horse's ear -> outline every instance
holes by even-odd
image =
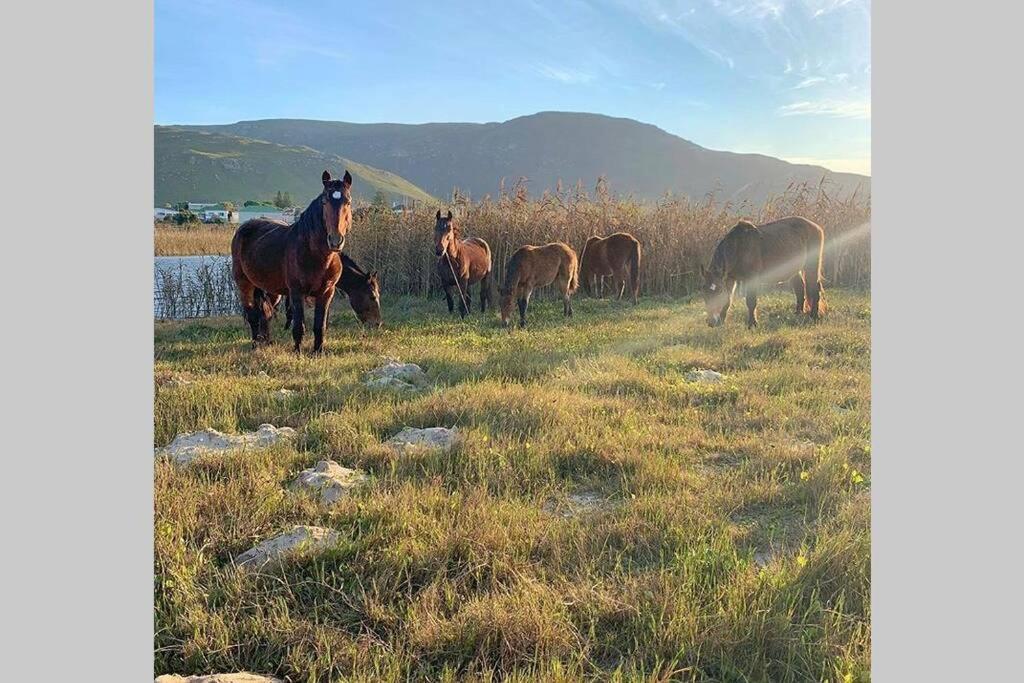
[[[352,177],[350,173],[346,170],[342,179],[343,183],[348,186],[351,186],[352,182]]]
[[[439,209],[438,209],[436,213],[436,219],[438,219],[438,221],[441,217],[441,213]]]
[[[451,210],[448,210],[447,215],[447,217],[450,221],[453,217],[453,214]]]
[[[331,175],[329,171],[325,169],[322,175],[322,182],[326,185],[331,179]]]

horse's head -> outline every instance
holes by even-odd
[[[508,328],[510,324],[510,320],[512,316],[514,303],[513,295],[510,293],[500,295],[499,304],[500,316],[503,327]]]
[[[347,292],[350,303],[360,322],[371,328],[379,328],[382,324],[380,301],[380,290],[377,272],[373,271],[360,283]]]
[[[435,254],[439,257],[446,253],[451,243],[458,238],[458,229],[453,220],[453,215],[451,211],[448,211],[446,216],[443,217],[439,209],[436,214],[436,221],[434,231]]]
[[[321,176],[324,188],[321,197],[322,219],[326,234],[328,248],[335,252],[340,252],[344,246],[346,236],[352,222],[352,209],[351,192],[352,178],[347,169],[342,179],[332,179],[331,174],[326,169]]]
[[[701,292],[705,304],[708,325],[715,328],[724,322],[723,311],[731,295],[723,273],[713,267],[706,269],[701,264]]]

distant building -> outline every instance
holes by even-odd
[[[243,223],[249,220],[257,218],[263,218],[282,221],[288,223],[294,222],[294,216],[291,209],[282,210],[274,206],[266,205],[251,205],[239,207],[237,211],[237,222]]]
[[[154,209],[154,219],[157,221],[166,221],[173,220],[178,213],[176,210],[166,208],[158,207]]]

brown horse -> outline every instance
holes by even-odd
[[[368,274],[360,268],[358,264],[346,254],[342,252],[341,259],[343,268],[341,276],[336,286],[346,293],[351,307],[356,314],[359,321],[369,328],[379,328],[382,324],[380,304],[380,290],[378,277],[376,271]],[[285,297],[286,319],[284,329],[289,329],[292,321],[290,299]],[[329,325],[330,309],[328,309],[325,322],[325,328]]]
[[[435,253],[438,257],[436,271],[444,289],[449,312],[454,312],[452,289],[456,289],[459,297],[459,308],[462,319],[470,312],[471,304],[469,286],[480,282],[480,310],[485,313],[491,298],[491,275],[492,267],[490,246],[481,238],[474,238],[461,239],[459,229],[450,210],[444,218],[438,209],[436,216],[434,235]]]
[[[603,238],[595,236],[587,240],[580,261],[579,276],[584,289],[588,295],[592,295],[592,283],[596,284],[598,298],[603,298],[605,277],[611,277],[613,290],[618,292],[617,297],[621,301],[628,280],[634,304],[638,303],[641,250],[640,242],[629,233],[618,232]]]
[[[295,223],[289,226],[277,221],[253,218],[239,227],[232,240],[232,257],[233,275],[238,287],[246,319],[250,324],[254,349],[259,342],[270,343],[269,319],[279,296],[288,296],[293,313],[292,337],[298,352],[305,331],[304,304],[306,296],[314,299],[314,353],[321,352],[326,324],[326,315],[342,272],[340,254],[352,221],[351,191],[352,177],[346,170],[343,179],[332,179],[328,170],[322,173],[323,191],[313,200]]]
[[[747,327],[751,328],[757,324],[756,304],[758,292],[777,283],[789,280],[796,294],[796,314],[807,313],[815,320],[825,312],[822,281],[822,264],[824,244],[824,233],[821,227],[806,218],[793,216],[759,226],[741,220],[716,246],[709,269],[701,268],[703,284],[701,289],[706,308],[708,324],[713,327],[723,324],[731,304],[733,292],[738,282],[743,284],[748,308]]]
[[[526,314],[528,303],[534,289],[554,283],[563,296],[563,313],[566,318],[572,316],[571,297],[579,285],[577,255],[571,247],[561,242],[553,242],[542,246],[523,246],[513,253],[508,265],[500,301],[500,312],[503,326],[508,327],[512,312],[513,299],[517,301],[520,315],[519,327],[526,327]]]

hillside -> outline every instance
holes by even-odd
[[[770,195],[782,192],[791,182],[819,182],[824,175],[844,194],[860,188],[862,192],[870,188],[870,177],[833,172],[818,166],[792,164],[772,157],[710,150],[646,123],[594,114],[559,112],[544,112],[497,123],[364,124],[290,119],[274,119],[188,128],[238,135],[289,145],[303,145],[326,153],[346,155],[399,175],[438,197],[448,196],[454,186],[477,198],[496,193],[502,177],[508,186],[522,175],[528,177],[531,193],[554,187],[560,178],[567,187],[581,179],[589,190],[599,175],[606,175],[614,192],[655,199],[668,191],[699,197],[716,190],[721,200],[762,202]]]
[[[320,176],[325,169],[340,175],[347,168],[354,177],[353,190],[356,196],[368,200],[381,190],[392,200],[401,201],[408,199],[431,201],[429,194],[398,175],[371,167],[334,154],[298,145],[279,144],[232,135],[189,130],[179,127],[155,126],[155,204],[183,201],[233,201],[239,204],[248,199],[272,199],[278,191],[291,193],[297,202],[304,203],[318,192]]]

